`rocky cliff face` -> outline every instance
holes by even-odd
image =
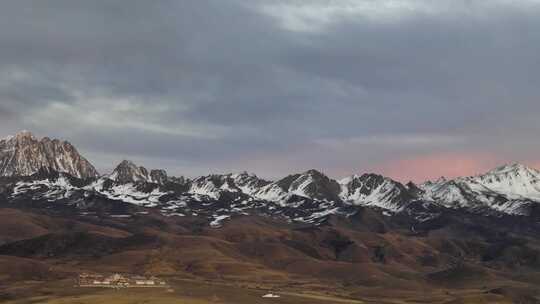
[[[150,171],[150,178],[152,182],[159,184],[163,184],[167,182],[168,180],[167,172],[165,170],[159,169],[155,169]]]
[[[128,160],[124,160],[116,167],[112,174],[109,175],[108,178],[117,182],[121,184],[143,182],[147,182],[159,184],[163,184],[168,180],[167,174],[165,170],[152,170],[150,171],[145,168],[146,167],[138,166],[133,162]]]
[[[90,178],[98,176],[98,172],[69,142],[56,139],[51,139],[47,137],[40,139],[36,138],[33,134],[27,131],[23,131],[13,136],[0,140],[0,176],[29,176],[37,172],[42,168],[50,168],[60,172],[64,172],[79,178]]]

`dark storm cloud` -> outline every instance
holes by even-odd
[[[255,170],[264,175],[279,175],[316,166],[332,174],[347,173],[406,158],[439,153],[481,153],[485,150],[499,149],[501,159],[534,161],[540,146],[531,140],[540,130],[537,120],[540,73],[540,7],[533,1],[430,1],[414,0],[392,1],[109,1],[18,1],[3,1],[0,12],[0,125],[3,130],[31,129],[38,134],[68,138],[101,168],[108,169],[123,158],[139,159],[149,166],[172,168],[176,173],[201,174],[213,170]]]

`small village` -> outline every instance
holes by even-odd
[[[81,273],[79,274],[77,283],[78,287],[108,288],[165,288],[169,286],[165,281],[153,276],[148,277],[139,275],[119,274],[118,273],[109,275]]]

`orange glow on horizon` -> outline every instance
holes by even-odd
[[[413,181],[414,182],[423,182],[429,180],[437,179],[442,176],[449,178],[475,175],[483,173],[503,164],[498,158],[490,154],[461,154],[456,153],[452,154],[445,154],[427,155],[393,161],[386,163],[381,166],[375,167],[374,171],[377,171],[384,175],[403,182]]]

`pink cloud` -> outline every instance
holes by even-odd
[[[491,154],[479,153],[472,154],[468,153],[444,153],[438,154],[426,155],[387,162],[378,166],[373,167],[373,171],[378,172],[386,176],[405,182],[411,180],[415,182],[422,182],[428,180],[436,179],[442,176],[449,178],[464,176],[474,175],[485,172],[501,164],[501,160]]]

